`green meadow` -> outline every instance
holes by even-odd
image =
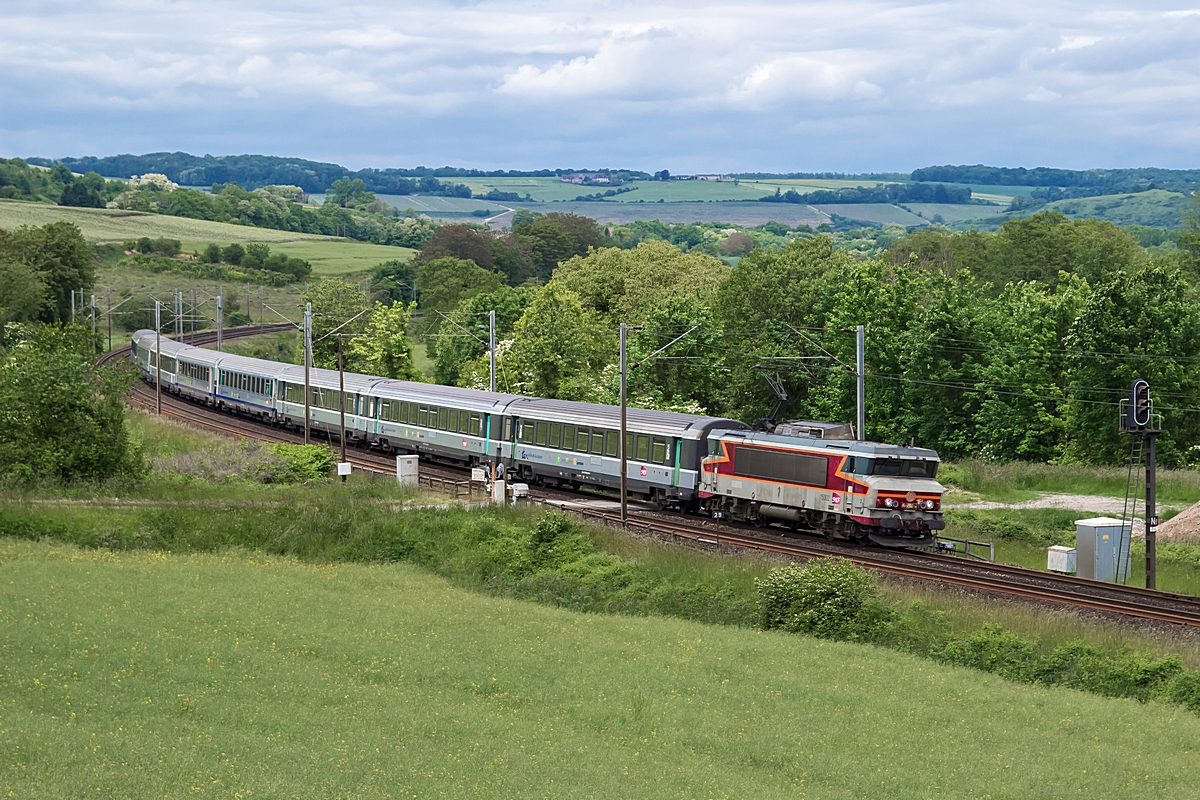
[[[0,787],[12,797],[600,797],[1023,798],[1046,797],[1193,798],[1191,768],[1200,740],[1200,717],[1180,708],[1032,687],[871,647],[662,618],[593,615],[470,593],[407,565],[321,564],[239,551],[203,554],[82,550],[58,544],[0,540]]]

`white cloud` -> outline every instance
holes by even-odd
[[[1199,16],[1164,3],[1051,4],[1006,0],[986,5],[894,0],[747,0],[737,5],[700,0],[527,3],[508,0],[331,3],[312,0],[251,4],[229,0],[97,0],[87,5],[49,0],[8,0],[0,9],[0,153],[19,155],[129,151],[138,146],[200,150],[298,152],[384,165],[384,159],[502,166],[600,163],[682,168],[897,169],[957,158],[1015,163],[1190,163],[1200,128]]]
[[[1032,102],[1046,102],[1061,99],[1062,95],[1043,86],[1039,86],[1036,90],[1026,95],[1026,99]]]

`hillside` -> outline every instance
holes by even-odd
[[[1022,686],[874,648],[663,619],[586,615],[464,592],[407,566],[310,565],[253,554],[196,555],[78,550],[67,546],[1,540],[0,545],[0,628],[3,785],[20,798],[95,796],[615,797],[1056,797],[1187,798],[1195,795],[1189,766],[1200,735],[1200,718],[1181,709]]]
[[[1180,225],[1181,215],[1187,204],[1189,198],[1183,193],[1157,189],[1138,192],[1097,196],[1082,198],[1058,200],[1018,211],[981,215],[961,220],[953,226],[958,229],[967,229],[973,227],[981,229],[993,229],[1010,219],[1025,217],[1043,211],[1058,211],[1072,218],[1096,218],[1114,223],[1121,226],[1134,225],[1163,228],[1175,228]]]

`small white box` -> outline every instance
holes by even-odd
[[[340,476],[347,476],[351,474],[352,465],[348,462],[339,462],[337,465],[337,474]]]
[[[473,467],[471,471],[471,481],[478,483],[487,483],[487,470],[482,467]]]
[[[1075,573],[1077,569],[1077,552],[1075,548],[1064,546],[1052,546],[1048,548],[1048,563],[1047,570],[1062,573]]]
[[[419,457],[414,455],[402,455],[396,457],[397,471],[397,477],[399,484],[407,486],[416,486],[419,482],[418,478],[419,474]]]

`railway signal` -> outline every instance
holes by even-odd
[[[1132,497],[1135,511],[1136,507],[1138,469],[1143,458],[1145,462],[1145,501],[1146,587],[1150,589],[1156,588],[1156,540],[1159,521],[1156,512],[1156,437],[1161,431],[1161,416],[1154,413],[1149,384],[1146,380],[1138,378],[1131,383],[1129,399],[1121,401],[1121,430],[1133,436],[1126,496],[1126,511],[1129,512],[1129,502]],[[1122,571],[1118,563],[1118,575]]]

